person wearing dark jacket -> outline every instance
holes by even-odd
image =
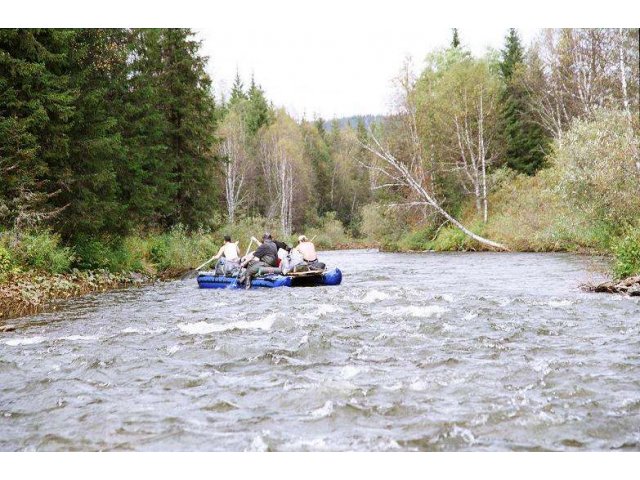
[[[259,246],[254,253],[254,257],[257,257],[261,261],[271,266],[276,266],[278,246],[276,244],[269,233],[265,233],[263,236],[263,242]]]
[[[282,273],[276,266],[277,262],[277,254],[278,248],[269,233],[265,233],[263,236],[263,241],[255,251],[246,263],[247,267],[243,277],[244,278],[245,288],[249,289],[251,286],[251,281],[253,276],[259,273]]]

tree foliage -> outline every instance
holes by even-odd
[[[501,53],[500,70],[504,84],[501,101],[502,105],[500,127],[504,135],[506,164],[514,170],[531,175],[544,166],[545,151],[548,140],[541,126],[533,121],[533,112],[530,106],[528,93],[522,82],[522,72],[525,67],[525,53],[516,30],[511,28],[506,38],[505,47]]]
[[[193,227],[207,224],[218,207],[212,200],[216,194],[214,176],[216,164],[213,148],[215,141],[215,111],[210,79],[205,71],[206,59],[199,54],[199,46],[189,29],[6,29],[0,31],[0,166],[3,180],[0,186],[0,212],[4,225],[27,228],[42,224],[52,225],[68,240],[89,236],[122,235],[134,228],[167,227],[180,223]]]

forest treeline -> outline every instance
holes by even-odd
[[[450,48],[429,53],[422,72],[415,77],[407,64],[398,79],[397,111],[368,142],[378,162],[370,162],[369,171],[374,174],[373,188],[388,185],[363,212],[362,231],[375,236],[390,248],[452,250],[487,248],[487,244],[470,238],[454,222],[459,221],[472,232],[512,250],[613,252],[617,257],[616,272],[620,277],[640,270],[640,157],[638,145],[639,97],[639,41],[637,29],[566,29],[541,31],[528,49],[523,46],[515,29],[510,29],[502,49],[477,58],[464,48],[455,29]],[[434,202],[450,215],[446,216],[433,207]]]
[[[199,45],[190,29],[0,29],[0,196],[0,270],[14,271],[24,265],[63,272],[73,267],[133,270],[186,266],[215,248],[217,239],[208,233],[230,232],[241,240],[266,228],[285,239],[302,230],[317,232],[319,245],[329,247],[356,239],[400,250],[487,248],[455,227],[458,221],[474,234],[518,250],[586,250],[618,253],[618,275],[640,270],[640,162],[638,158],[638,29],[579,29],[543,30],[526,49],[514,28],[509,31],[502,49],[474,57],[455,28],[450,46],[430,52],[417,75],[407,62],[396,79],[396,105],[390,115],[343,122],[295,118],[272,104],[256,80],[236,77],[230,92],[214,92]]]

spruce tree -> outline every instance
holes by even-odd
[[[452,31],[452,36],[451,47],[455,49],[456,47],[457,49],[460,45],[460,41],[459,37],[458,30],[457,28],[453,28]]]
[[[192,39],[194,35],[190,29],[163,29],[160,39],[162,62],[162,71],[160,75],[161,88],[163,101],[160,107],[164,113],[168,122],[167,141],[167,150],[164,157],[171,167],[176,190],[173,200],[173,209],[166,219],[167,225],[182,224],[191,228],[210,224],[214,211],[219,208],[216,201],[215,174],[216,161],[213,153],[215,122],[214,100],[211,90],[211,80],[205,70],[206,58],[199,54],[200,43]]]
[[[133,29],[128,38],[128,50],[130,58],[128,73],[128,87],[125,95],[122,132],[127,154],[127,161],[118,171],[120,193],[123,203],[127,204],[128,216],[136,224],[146,227],[162,226],[174,210],[174,200],[177,190],[174,180],[174,166],[167,156],[168,146],[169,121],[164,111],[165,96],[166,92],[160,79],[163,69],[160,39],[163,32],[159,29]]]
[[[7,226],[14,222],[19,226],[29,227],[46,218],[52,213],[51,199],[60,191],[59,168],[64,167],[68,158],[70,121],[74,111],[73,103],[76,96],[69,82],[68,67],[68,50],[74,32],[69,30],[45,29],[0,29],[0,140],[0,176],[0,220]]]
[[[120,197],[117,172],[128,160],[122,140],[122,113],[123,95],[126,90],[127,68],[126,31],[119,29],[80,29],[75,31],[68,57],[68,70],[70,74],[70,83],[76,94],[74,101],[74,112],[71,123],[69,157],[54,168],[64,189],[55,202],[60,205],[67,205],[60,219],[60,229],[66,238],[91,237],[126,233],[130,225],[126,211],[126,205]]]
[[[263,91],[260,86],[256,85],[254,78],[252,76],[251,84],[247,95],[248,102],[246,116],[246,123],[248,132],[251,136],[255,136],[259,129],[263,126],[267,125],[271,122],[274,115],[267,101]],[[232,92],[232,99],[233,97],[233,90]]]
[[[247,99],[247,95],[244,91],[244,86],[238,71],[236,71],[236,74],[232,88],[229,100],[229,104],[232,105]]]
[[[331,189],[331,173],[334,167],[330,149],[323,135],[323,122],[320,118],[318,121],[313,123],[305,122],[303,124],[306,157],[310,159],[313,172],[313,196],[316,200],[316,210],[319,215],[323,215],[331,209],[331,201],[330,197]],[[318,128],[319,124],[322,129]]]
[[[543,166],[545,155],[544,151],[548,141],[541,127],[532,121],[533,116],[528,101],[528,94],[518,78],[524,67],[524,51],[516,30],[511,28],[506,38],[505,48],[501,52],[500,70],[504,81],[504,88],[501,99],[502,107],[502,118],[504,137],[506,145],[506,161],[508,166],[517,171],[531,175]]]

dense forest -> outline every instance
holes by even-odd
[[[514,28],[508,32],[503,48],[475,57],[464,45],[464,34],[454,29],[449,47],[429,52],[417,75],[410,62],[401,67],[396,82],[396,106],[388,115],[329,120],[297,120],[271,102],[257,80],[236,77],[230,92],[214,92],[194,32],[188,29],[4,29],[0,36],[0,277],[35,268],[61,273],[73,268],[148,271],[189,265],[215,250],[221,234],[229,232],[242,241],[266,228],[287,239],[299,231],[316,232],[321,248],[360,243],[401,250],[497,249],[611,252],[617,256],[616,273],[619,277],[640,271],[640,164],[638,145],[639,49],[638,29],[545,29],[525,48]]]

